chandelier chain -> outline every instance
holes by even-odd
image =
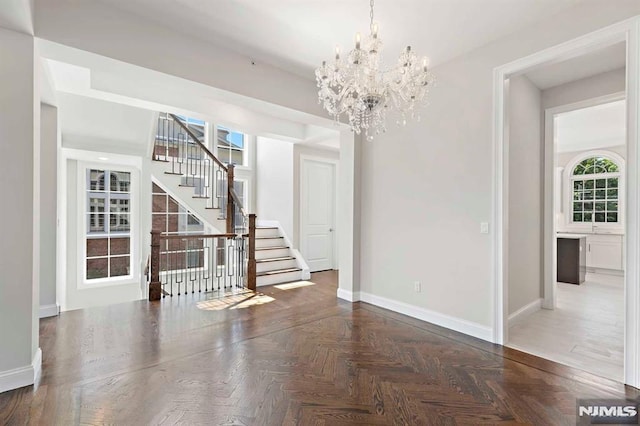
[[[374,29],[374,0],[370,0],[370,30],[373,35]]]

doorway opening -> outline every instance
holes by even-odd
[[[542,295],[522,307],[510,305],[508,346],[622,382],[624,358],[624,207],[625,203],[626,111],[625,93],[621,92],[609,95],[545,109],[545,145],[554,161],[554,174],[543,178],[554,189],[550,202],[543,207],[552,211],[555,228],[550,244],[543,244],[543,261],[549,261],[555,275],[548,284],[541,287]],[[624,88],[624,68],[610,72],[602,73],[588,79],[570,83],[577,87],[582,83],[593,84],[595,80],[617,80],[617,85]],[[515,296],[522,297],[517,270],[511,272],[510,289]],[[509,300],[522,303],[517,297],[513,297]]]
[[[630,20],[497,68],[494,74],[495,104],[495,259],[496,305],[493,341],[561,363],[637,387],[640,383],[637,315],[640,311],[638,280],[638,183],[636,179],[638,162],[638,36],[636,20]]]

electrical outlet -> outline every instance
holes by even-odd
[[[489,232],[489,223],[487,222],[481,222],[480,227],[480,233],[483,234],[488,234]]]
[[[420,293],[421,291],[421,283],[419,281],[415,281],[414,284],[414,286],[415,292]]]

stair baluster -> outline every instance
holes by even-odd
[[[209,209],[219,210],[221,218],[226,219],[226,233],[207,235],[167,235],[154,230],[152,236],[150,269],[149,300],[158,300],[164,295],[174,296],[174,283],[178,294],[192,290],[220,290],[220,280],[224,280],[223,289],[234,286],[240,286],[256,291],[255,228],[256,215],[247,213],[234,189],[234,164],[225,165],[211,153],[194,132],[176,115],[169,113],[159,115],[157,132],[152,159],[168,163],[166,174],[181,176],[181,186],[194,187],[194,198],[205,198]],[[242,220],[242,224],[236,223],[237,217]],[[217,286],[212,285],[215,278]]]

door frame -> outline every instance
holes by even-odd
[[[492,214],[496,230],[492,243],[492,284],[494,296],[493,342],[503,345],[507,342],[508,288],[507,274],[508,262],[508,154],[509,150],[507,106],[508,78],[524,73],[540,65],[555,63],[604,47],[620,42],[626,42],[627,155],[626,218],[626,260],[625,283],[624,383],[636,387],[640,387],[640,198],[640,176],[638,170],[640,163],[640,62],[640,16],[637,16],[495,68],[493,74],[493,165]],[[552,182],[545,182],[545,188]]]
[[[338,270],[338,239],[337,212],[337,201],[339,173],[339,160],[324,157],[305,154],[301,154],[299,158],[299,165],[300,169],[299,176],[299,230],[300,250],[303,257],[302,247],[306,247],[306,237],[304,232],[305,218],[306,211],[302,199],[304,177],[306,172],[306,161],[311,161],[330,164],[334,167],[334,177],[333,198],[334,202],[333,209],[333,230],[332,253],[331,266],[333,270]]]
[[[557,241],[555,237],[557,230],[555,215],[557,207],[555,193],[557,181],[557,168],[554,119],[556,115],[627,99],[624,91],[545,109],[544,158],[545,167],[544,180],[544,278],[542,307],[546,309],[555,309],[556,303],[557,278],[556,274],[557,266]],[[622,167],[625,183],[628,178],[625,163]],[[623,219],[626,223],[626,215],[622,214]],[[622,202],[623,207],[627,204]],[[563,193],[564,188],[560,188]]]

